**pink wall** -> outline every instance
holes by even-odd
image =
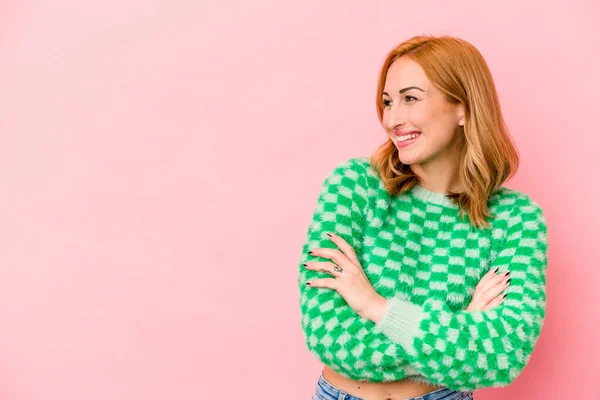
[[[375,115],[374,92],[379,65],[389,48],[417,33],[452,34],[473,42],[487,59],[497,82],[505,115],[522,155],[521,170],[509,186],[529,193],[545,210],[549,224],[548,316],[539,345],[523,375],[509,388],[479,391],[477,400],[599,398],[600,334],[598,163],[600,125],[598,121],[600,53],[599,7],[595,1],[409,2],[385,1],[221,2],[110,0],[100,2],[7,0],[0,3],[0,310],[0,398],[13,400],[261,398],[298,400],[309,398],[321,367],[304,347],[299,324],[296,287],[297,260],[322,179],[336,163],[348,157],[368,155],[385,139]]]

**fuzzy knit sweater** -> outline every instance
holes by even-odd
[[[319,360],[337,372],[355,380],[378,382],[408,379],[437,384],[456,390],[473,390],[477,388],[508,385],[520,374],[532,354],[545,318],[547,247],[547,225],[541,208],[525,194],[502,186],[488,200],[491,228],[473,228],[467,216],[461,221],[458,206],[443,194],[429,191],[418,185],[399,196],[391,196],[365,156],[342,161],[326,177],[320,193],[301,253],[298,280],[300,295],[301,322],[307,347]],[[377,292],[389,301],[383,317],[377,324],[358,316],[335,289],[308,287],[305,282],[314,278],[331,277],[327,273],[308,270],[301,264],[307,261],[330,261],[307,253],[312,248],[338,248],[326,235],[331,230],[353,246],[367,276]],[[511,281],[502,304],[487,311],[465,311],[477,284],[484,274],[499,267],[499,274],[509,269]]]

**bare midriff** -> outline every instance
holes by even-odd
[[[371,382],[355,381],[337,373],[325,365],[322,373],[324,379],[337,388],[353,396],[369,400],[404,400],[423,395],[441,388],[442,387],[410,380],[403,380],[387,382]]]

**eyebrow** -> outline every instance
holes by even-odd
[[[407,87],[400,90],[399,89],[399,94],[402,94],[407,91],[411,89],[417,89],[423,92],[425,92],[426,91],[420,88],[415,86],[410,86],[412,87]],[[383,92],[382,95],[386,95],[388,96],[390,95],[386,92]]]

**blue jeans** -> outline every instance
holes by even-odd
[[[321,374],[318,380],[315,393],[312,398],[312,400],[365,400],[345,393],[325,380]],[[421,396],[414,397],[408,400],[473,400],[473,392],[464,392],[451,390],[446,388],[442,388],[428,393]]]

